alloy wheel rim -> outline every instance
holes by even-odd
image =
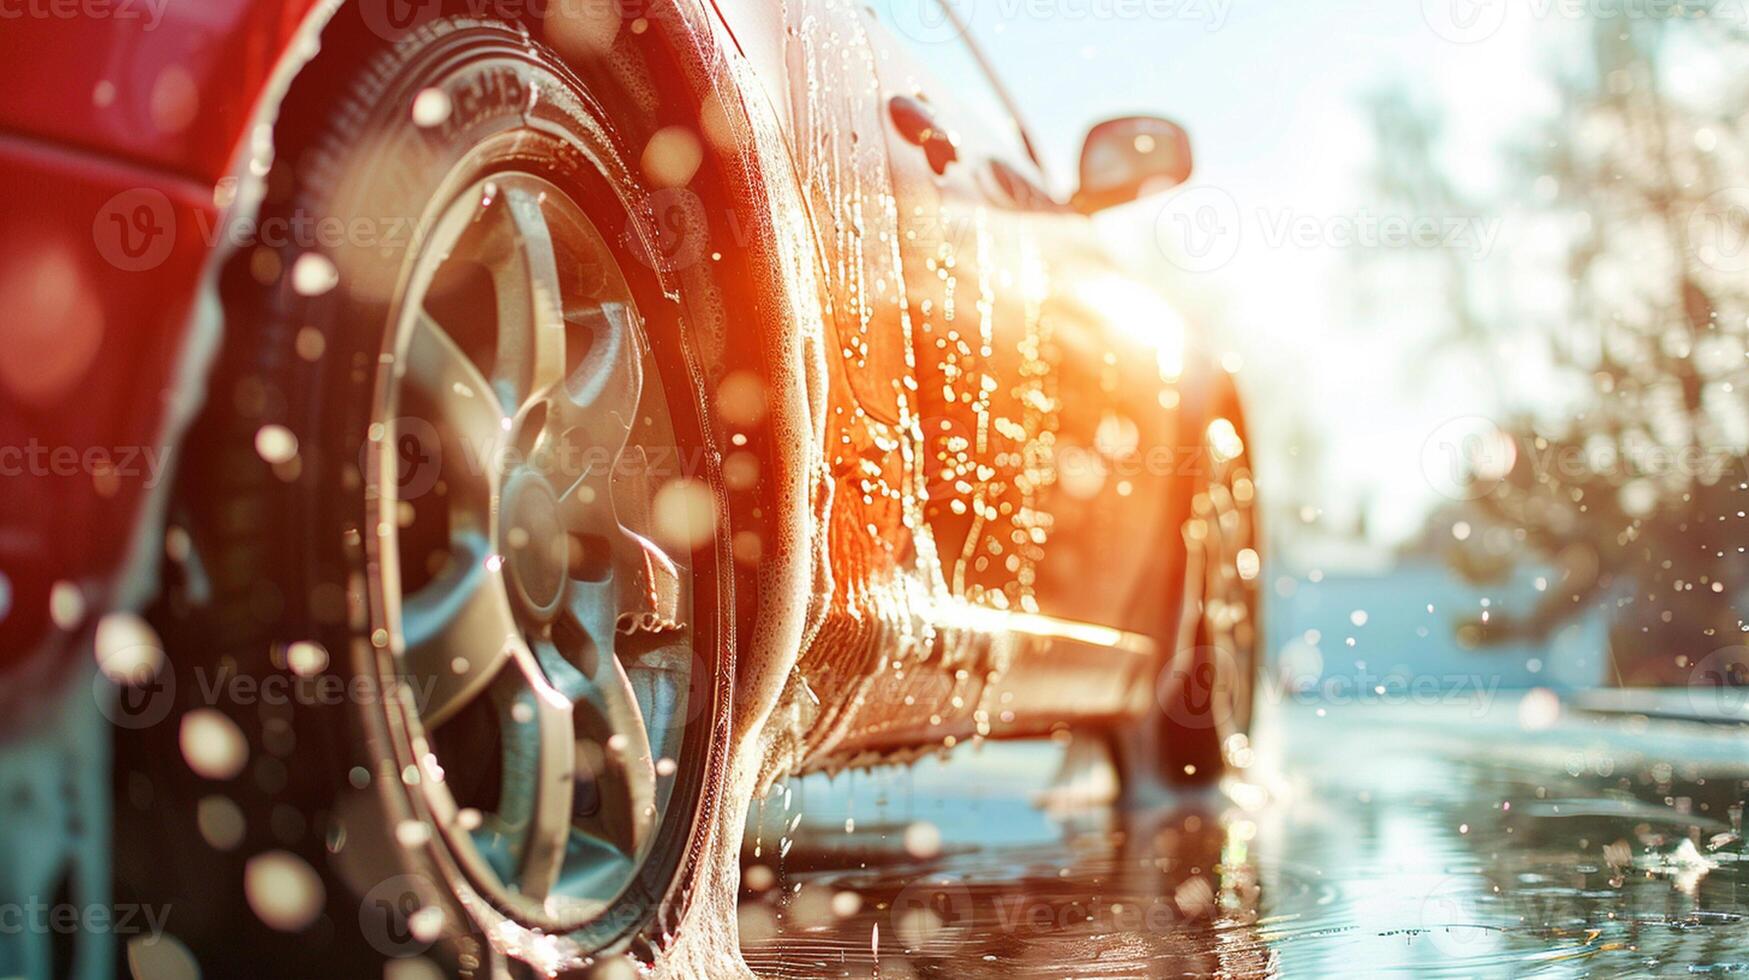
[[[376,434],[389,448],[377,488],[386,571],[396,671],[413,695],[422,794],[447,850],[478,891],[512,917],[546,931],[568,931],[599,917],[639,874],[674,796],[692,704],[692,570],[684,542],[661,544],[651,513],[665,476],[649,464],[657,453],[677,460],[675,425],[628,287],[608,244],[575,203],[556,186],[528,173],[500,173],[469,186],[437,217],[416,260],[396,321],[404,346]]]

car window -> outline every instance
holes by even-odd
[[[944,8],[943,0],[869,0],[868,6],[876,19],[930,76],[919,80],[922,95],[932,101],[970,114],[981,135],[996,140],[996,145],[988,149],[996,156],[1027,171],[1033,169],[1033,162],[1020,128],[961,27],[968,22]],[[947,0],[947,5],[962,13],[970,10],[970,0]]]

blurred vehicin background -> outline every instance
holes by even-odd
[[[1743,391],[1749,307],[1749,22],[1740,3],[1532,2],[1438,0],[1384,6],[1351,0],[1299,5],[1216,2],[1058,4],[971,0],[959,5],[1038,131],[1041,150],[1059,180],[1086,119],[1132,110],[1179,117],[1197,142],[1198,173],[1183,190],[1103,218],[1105,230],[1223,339],[1251,409],[1269,495],[1276,674],[1297,689],[1369,668],[1376,674],[1489,670],[1509,687],[1710,686],[1742,664],[1749,404]]]

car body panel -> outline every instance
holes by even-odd
[[[143,505],[168,476],[174,455],[160,432],[193,301],[194,287],[209,252],[199,230],[213,223],[210,190],[122,163],[15,137],[0,136],[0,207],[7,233],[0,237],[0,347],[6,350],[0,376],[6,395],[0,419],[0,480],[5,487],[0,515],[0,565],[9,579],[11,613],[0,620],[0,667],[21,656],[47,627],[50,588],[63,581],[62,613],[108,602],[110,578],[129,545]]]
[[[808,592],[783,599],[809,607],[780,707],[789,735],[778,741],[771,770],[826,766],[969,737],[1036,734],[1063,720],[1131,711],[1177,613],[1172,570],[1183,562],[1174,528],[1194,478],[1149,454],[1200,433],[1209,365],[1163,298],[1125,276],[1096,243],[1091,223],[1034,189],[1029,161],[999,158],[969,118],[953,117],[963,158],[940,177],[893,131],[888,98],[927,86],[927,76],[849,0],[773,5],[710,0],[675,25],[712,73],[699,85],[736,86],[753,111],[774,119],[781,148],[756,147],[767,180],[799,187],[828,329],[818,361],[801,366],[819,444],[809,497],[810,548]],[[114,411],[82,412],[72,387],[6,422],[8,437],[48,433],[73,445],[148,443],[164,430],[163,393],[176,383],[177,354],[190,343],[191,306],[226,237],[211,233],[248,203],[225,178],[254,172],[244,146],[334,7],[241,0],[203,0],[167,9],[153,31],[115,21],[37,22],[0,36],[0,54],[56,92],[0,111],[0,127],[31,152],[0,152],[0,184],[20,200],[4,221],[15,243],[68,239],[104,308],[106,345],[77,383]],[[88,490],[41,485],[0,514],[0,560],[52,562],[53,568],[24,569],[34,591],[66,578],[101,579],[121,566],[130,530],[155,519],[144,493],[105,499]],[[115,192],[133,187],[166,189],[177,224],[172,258],[140,272],[93,260],[93,221]],[[55,213],[25,198],[54,184],[70,188]],[[82,522],[98,532],[76,552],[57,541]],[[31,267],[17,254],[0,266],[9,275]],[[106,80],[115,86],[108,103],[92,97]]]
[[[0,61],[29,88],[27,96],[7,100],[0,108],[0,130],[135,163],[145,169],[214,183],[229,172],[238,142],[274,72],[315,5],[314,0],[116,0],[103,6],[106,16],[8,18],[0,37]]]

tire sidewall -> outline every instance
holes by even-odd
[[[339,232],[278,249],[282,276],[265,287],[265,316],[253,366],[277,391],[280,419],[302,446],[299,471],[281,489],[288,517],[276,527],[268,552],[300,556],[279,569],[281,595],[295,598],[341,575],[348,595],[349,620],[325,624],[315,610],[286,608],[286,629],[314,629],[353,678],[376,678],[393,669],[374,529],[383,516],[365,489],[374,414],[386,403],[389,359],[402,342],[387,330],[425,230],[462,189],[495,171],[522,170],[544,178],[568,192],[621,254],[621,269],[636,298],[671,400],[688,402],[681,438],[695,440],[702,479],[721,497],[692,331],[696,305],[713,303],[716,289],[704,265],[666,266],[641,257],[663,254],[651,240],[649,195],[625,166],[626,148],[615,143],[607,113],[563,66],[510,27],[456,18],[423,26],[364,72],[366,93],[332,110],[337,123],[287,163],[292,193],[263,205],[261,228],[274,216],[316,228],[322,218],[340,219]],[[734,669],[726,535],[720,530],[709,551],[711,594],[697,597],[693,621],[713,623],[709,721],[692,726],[703,733],[702,783],[691,801],[691,822],[677,867],[648,861],[609,912],[569,935],[581,951],[647,951],[679,923],[702,848],[695,839],[710,825],[727,749],[727,708]],[[352,825],[391,829],[407,818],[432,819],[421,798],[392,776],[417,766],[418,731],[403,693],[391,690],[354,710],[343,722],[348,738],[330,739],[312,760],[341,798],[334,806]],[[401,860],[341,863],[340,873],[354,894],[365,895],[402,875],[444,882],[450,923],[472,921],[474,933],[519,928],[500,917],[441,848],[406,849],[380,834],[357,834],[358,844],[387,849]],[[297,267],[312,251],[327,260],[334,272],[333,287],[312,296]],[[430,90],[442,93],[450,113],[437,124],[414,124],[413,101]],[[302,358],[295,352],[310,328],[322,332],[322,357]],[[373,774],[367,789],[356,786],[359,766]]]

